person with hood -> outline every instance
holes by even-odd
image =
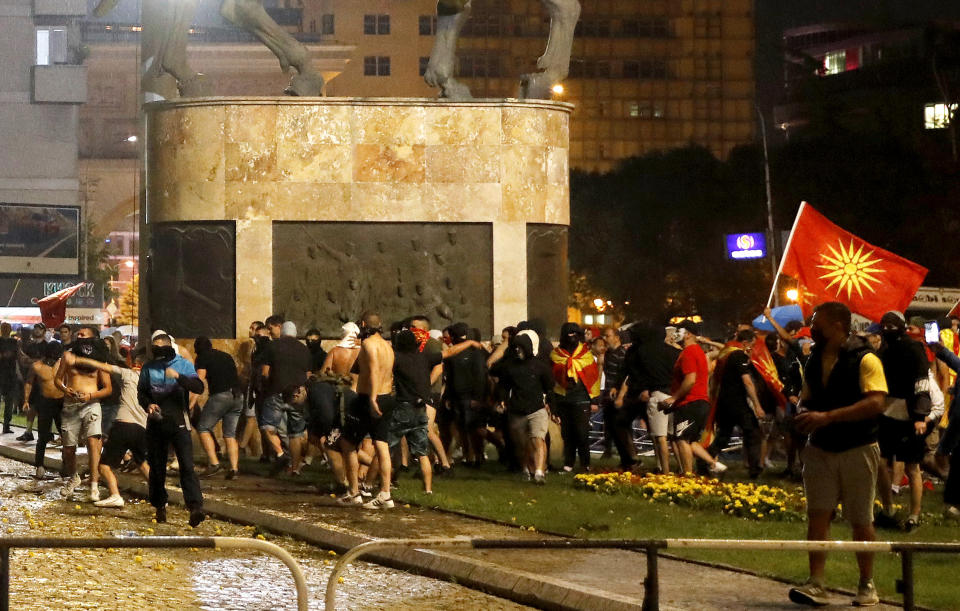
[[[480,466],[484,458],[484,442],[488,436],[485,398],[487,387],[486,353],[470,335],[470,329],[466,323],[458,322],[450,327],[450,331],[453,348],[443,359],[443,369],[446,380],[446,397],[456,416],[457,425],[462,434],[464,459],[469,466]],[[461,351],[458,346],[469,341],[471,345]]]
[[[508,416],[510,433],[514,440],[515,447],[519,449],[521,463],[526,474],[538,484],[544,484],[547,459],[546,437],[550,418],[549,401],[544,401],[552,392],[554,383],[550,367],[536,357],[531,336],[536,337],[533,331],[528,330],[515,336],[509,343],[509,356],[496,362],[490,370],[490,375],[497,380],[506,397],[503,405]]]
[[[167,492],[165,487],[168,449],[172,445],[179,464],[179,477],[185,504],[190,513],[189,524],[194,528],[205,519],[202,494],[198,478],[194,468],[190,421],[188,411],[190,393],[201,394],[204,389],[204,383],[197,375],[192,363],[175,353],[170,336],[162,333],[152,338],[152,360],[144,365],[141,370],[137,390],[138,401],[142,409],[147,412],[148,420],[146,428],[147,446],[147,457],[149,468],[149,499],[156,512],[156,523],[166,523]]]
[[[560,419],[561,433],[564,444],[564,472],[572,472],[579,453],[581,469],[589,472],[590,464],[589,430],[592,401],[600,395],[601,377],[599,368],[588,345],[583,342],[583,335],[578,323],[568,322],[561,327],[559,345],[550,352],[554,382],[554,407]]]
[[[311,328],[305,335],[305,343],[311,355],[311,359],[310,374],[315,375],[321,372],[327,356],[327,352],[322,348],[322,334],[317,328]]]
[[[926,450],[925,437],[931,429],[926,421],[932,407],[930,391],[930,367],[925,345],[907,335],[904,315],[896,310],[884,314],[880,322],[883,341],[880,357],[889,390],[886,400],[886,408],[879,420],[879,445],[881,456],[886,462],[879,470],[878,487],[883,509],[874,523],[881,528],[902,528],[909,531],[919,525],[923,487],[920,465]],[[895,461],[903,461],[910,484],[911,500],[910,514],[901,526],[894,514],[891,470]]]

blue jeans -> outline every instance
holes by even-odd
[[[239,398],[234,397],[232,391],[224,391],[209,396],[207,403],[204,405],[197,424],[197,431],[211,433],[217,422],[222,420],[222,433],[224,438],[235,438],[238,423],[242,410],[242,403]]]
[[[269,395],[265,400],[261,414],[261,422],[260,426],[262,430],[275,432],[282,437],[300,437],[306,434],[306,422],[304,416],[300,411],[285,403],[280,394]]]

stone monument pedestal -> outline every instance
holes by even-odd
[[[249,323],[279,311],[298,324],[301,333],[315,326],[327,336],[336,336],[343,321],[356,319],[364,309],[376,309],[387,323],[412,314],[426,314],[438,329],[461,319],[480,329],[485,338],[522,319],[540,317],[555,334],[566,314],[567,228],[569,221],[569,104],[539,101],[479,100],[461,103],[430,99],[276,98],[194,98],[146,104],[146,186],[141,243],[145,326],[164,329],[177,337],[246,338]]]

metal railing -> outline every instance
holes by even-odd
[[[257,539],[226,537],[155,536],[151,537],[76,538],[14,537],[0,537],[0,611],[9,611],[10,553],[10,549],[69,548],[190,548],[239,549],[257,551],[271,555],[282,561],[292,573],[296,587],[298,611],[308,611],[308,592],[305,578],[298,564],[291,554],[275,544]]]
[[[644,550],[647,558],[647,572],[644,582],[643,611],[655,611],[659,610],[658,557],[659,551],[665,549],[736,549],[778,551],[892,552],[901,555],[902,578],[897,581],[897,592],[903,594],[903,609],[914,611],[913,555],[917,553],[947,553],[960,554],[960,543],[888,542],[780,540],[686,539],[633,540],[627,539],[594,540],[576,539],[474,539],[466,537],[449,538],[407,539],[385,539],[366,542],[351,549],[339,558],[329,578],[325,593],[325,609],[332,611],[336,609],[336,588],[342,573],[348,564],[366,554],[392,548],[415,548],[530,549],[601,549]]]

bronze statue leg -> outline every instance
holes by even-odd
[[[427,84],[441,89],[440,97],[454,99],[472,99],[471,95],[468,87],[454,79],[457,40],[462,27],[469,17],[471,9],[471,0],[439,0],[437,8],[437,28],[435,41],[424,77]]]
[[[279,60],[282,70],[286,73],[292,66],[296,72],[286,90],[288,94],[306,96],[320,96],[323,85],[323,78],[312,67],[307,49],[270,18],[258,0],[224,0],[220,9],[221,15],[230,22],[251,32],[267,46]]]
[[[578,0],[541,0],[550,17],[550,32],[545,52],[538,60],[537,64],[541,72],[524,75],[521,79],[519,98],[531,98],[550,99],[552,86],[566,78],[568,74],[575,26],[579,18],[581,8]]]

